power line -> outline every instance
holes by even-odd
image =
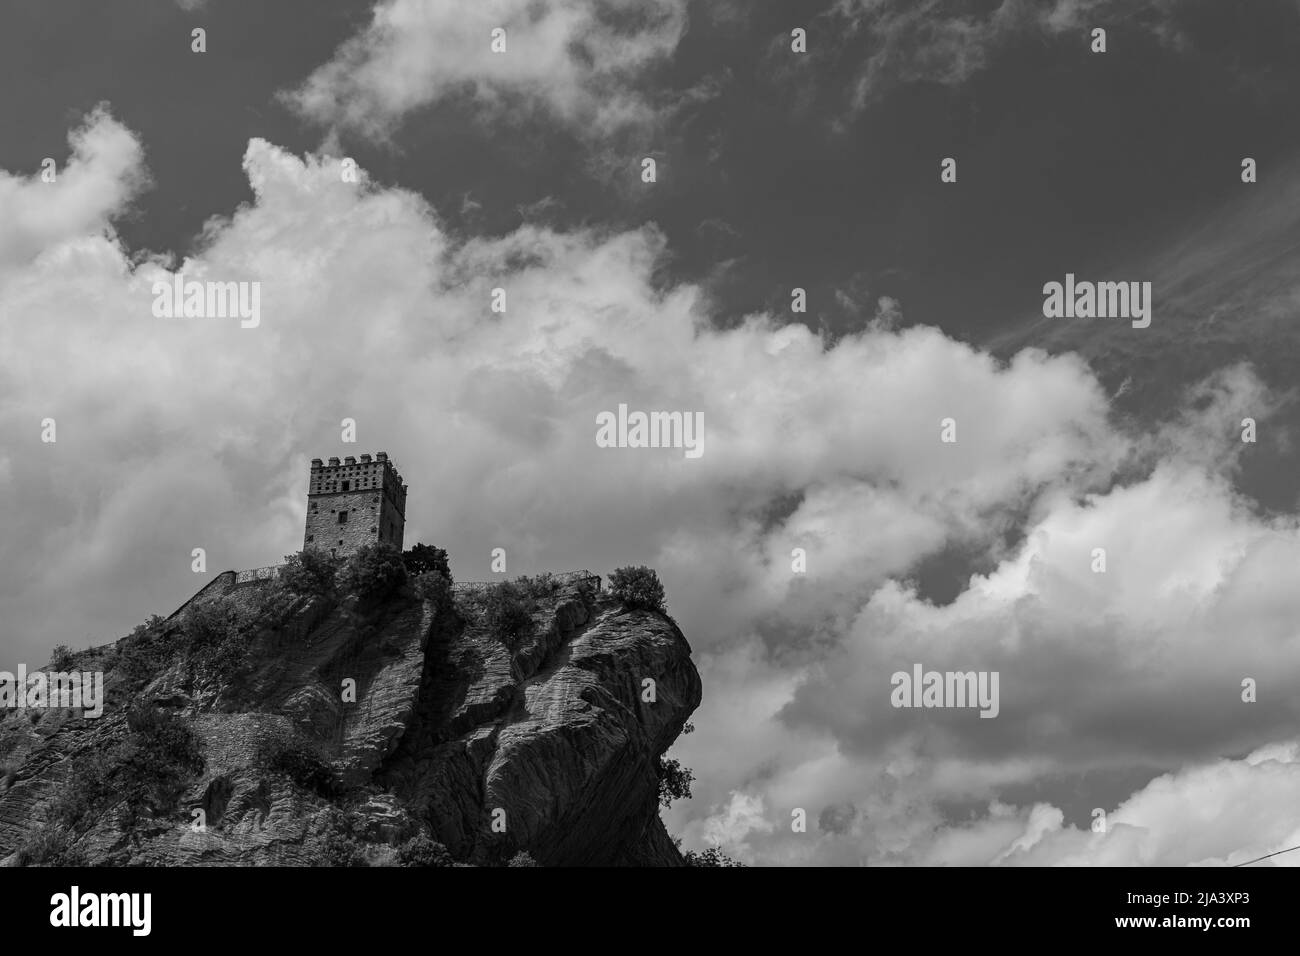
[[[1274,856],[1300,849],[1300,845],[1298,845],[1271,853],[1252,860],[1233,865],[1236,867],[1246,866]]]

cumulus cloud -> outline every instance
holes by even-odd
[[[108,231],[112,219],[124,211],[129,203],[147,184],[141,145],[124,126],[111,117],[104,106],[93,111],[80,126],[69,133],[70,157],[25,176],[0,170],[0,271],[22,266],[42,250],[64,241]]]
[[[742,841],[753,832],[771,832],[775,824],[766,816],[763,797],[733,792],[727,805],[704,821],[704,835],[707,842],[713,845],[733,845]]]
[[[366,135],[387,136],[408,113],[448,98],[467,97],[480,109],[492,114],[541,108],[576,129],[603,135],[629,125],[652,123],[663,104],[639,87],[645,72],[672,55],[686,27],[686,0],[619,0],[598,4],[583,0],[479,0],[471,5],[447,0],[381,0],[374,7],[370,23],[286,97],[304,115],[323,124],[354,130]],[[506,52],[492,52],[491,41],[496,28],[505,30]]]
[[[1241,760],[1220,760],[1160,776],[1113,809],[1097,817],[1098,828],[1064,826],[1061,811],[1042,803],[1021,811],[1002,805],[992,807],[988,816],[972,826],[953,827],[939,834],[920,859],[926,864],[947,865],[1234,866],[1300,844],[1300,745],[1292,741],[1262,747]],[[1269,860],[1268,865],[1289,866],[1300,864],[1294,856],[1280,855]]]
[[[677,755],[697,770],[696,797],[669,810],[669,825],[695,847],[716,841],[751,862],[1012,861],[1066,843],[1073,824],[1055,801],[1015,802],[1004,789],[1111,768],[1153,767],[1181,780],[1295,726],[1283,687],[1294,682],[1296,595],[1285,572],[1300,558],[1295,520],[1257,516],[1232,490],[1241,445],[1229,426],[1247,406],[1264,422],[1272,401],[1247,367],[1227,369],[1188,399],[1188,412],[1149,434],[1130,435],[1113,420],[1106,395],[1082,359],[1027,349],[1003,363],[930,327],[896,328],[897,307],[834,342],[761,313],[719,330],[703,319],[699,288],[653,281],[665,244],[657,229],[556,231],[533,223],[496,239],[453,236],[420,195],[371,182],[343,183],[338,160],[251,141],[243,158],[253,201],[206,224],[198,249],[184,262],[123,246],[110,227],[145,180],[142,143],[101,110],[72,139],[72,159],[59,189],[9,175],[2,181],[23,215],[0,217],[0,488],[18,507],[0,517],[4,653],[39,664],[52,644],[111,640],[152,611],[167,613],[207,578],[190,572],[192,548],[206,548],[209,572],[271,564],[300,545],[309,459],[340,453],[340,420],[357,419],[360,451],[388,450],[411,485],[406,538],[447,546],[458,579],[486,578],[491,548],[506,547],[512,573],[654,564],[705,676],[705,702]],[[1000,717],[890,709],[889,674],[916,661],[938,669],[997,669],[1003,674]],[[705,455],[692,461],[675,449],[613,450],[595,446],[596,415],[620,405],[704,413]],[[151,286],[179,272],[189,278],[262,283],[262,323],[154,317]],[[934,605],[912,583],[917,563],[956,548],[985,562],[953,603]],[[822,827],[790,833],[790,810],[833,808]],[[1137,794],[1115,812],[1116,824],[1152,827]],[[1241,703],[1240,680],[1260,680],[1259,703]],[[39,441],[44,417],[58,420],[58,443]],[[492,288],[508,290],[507,313],[490,311]],[[1092,548],[1107,548],[1107,573],[1091,571]],[[941,420],[956,419],[957,443],[940,442]],[[1263,758],[1234,773],[1270,775]],[[806,550],[807,571],[792,569],[793,549]]]

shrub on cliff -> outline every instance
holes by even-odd
[[[332,806],[326,809],[317,828],[318,848],[314,864],[333,867],[364,867],[369,865],[366,855],[364,842],[360,837],[353,816]]]
[[[70,859],[72,852],[70,844],[71,835],[66,828],[53,824],[47,823],[28,835],[22,844],[17,848],[14,865],[21,867],[45,865],[56,866],[83,865],[74,859]]]
[[[74,845],[76,838],[106,812],[121,805],[125,810],[126,825],[131,828],[142,815],[160,819],[175,809],[179,795],[192,778],[203,771],[205,763],[198,738],[182,717],[151,706],[136,706],[127,713],[128,736],[113,746],[76,759],[63,787],[49,808],[45,825],[29,836],[18,852],[18,865],[82,865],[86,862]]]
[[[444,845],[433,840],[427,834],[421,833],[400,845],[397,852],[399,860],[404,867],[451,867],[454,863],[452,856]]]
[[[549,572],[544,572],[535,576],[521,576],[515,580],[515,584],[528,596],[534,599],[546,598],[556,594],[561,586],[561,581]]]
[[[453,602],[452,582],[448,576],[437,570],[431,570],[419,575],[413,582],[413,587],[417,596],[422,600],[430,602],[439,613],[451,607]]]
[[[664,589],[654,570],[644,566],[617,568],[610,577],[609,582],[610,592],[629,609],[648,609],[666,613]]]
[[[280,586],[294,595],[334,599],[337,595],[336,580],[341,563],[337,558],[318,548],[308,548],[296,554],[287,555],[278,579]]]
[[[377,543],[363,546],[345,561],[338,574],[338,586],[341,593],[354,595],[363,601],[370,602],[380,601],[392,595],[407,582],[407,570],[400,552],[389,544]]]
[[[180,619],[180,633],[174,643],[188,658],[218,645],[238,628],[240,615],[236,604],[224,596],[199,600],[187,608]]]
[[[536,601],[528,588],[516,582],[505,581],[488,588],[485,595],[485,620],[488,626],[503,639],[507,646],[513,647],[533,626],[532,614],[536,609]]]
[[[744,864],[728,856],[716,847],[710,847],[701,852],[687,851],[683,855],[686,866],[695,867],[724,867],[728,868],[743,867]]]
[[[250,620],[235,601],[225,595],[198,602],[190,606],[180,619],[178,633],[172,643],[175,650],[190,670],[191,675],[212,678],[228,683],[236,678],[249,666],[248,651],[253,636],[248,629]]]
[[[507,867],[537,867],[538,865],[532,856],[526,851],[519,851],[507,863]]]
[[[420,543],[419,542],[401,556],[409,577],[415,578],[433,571],[441,572],[450,582],[452,579],[447,550]]]
[[[115,766],[111,775],[114,786],[123,797],[132,818],[145,811],[156,818],[172,811],[188,779],[204,771],[205,762],[199,740],[183,717],[153,706],[139,706],[128,712],[127,723],[130,733],[116,754]]]
[[[152,615],[146,623],[135,627],[130,634],[117,642],[112,659],[112,668],[124,681],[123,693],[131,695],[149,682],[172,659],[175,649],[165,636],[166,622],[157,615]]]
[[[300,787],[329,800],[337,793],[334,774],[323,748],[298,731],[282,731],[271,734],[260,741],[254,759],[256,766],[265,771],[284,775]]]
[[[69,647],[65,644],[57,644],[51,652],[50,667],[52,671],[65,672],[71,669],[74,663],[74,656]]]

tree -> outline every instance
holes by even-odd
[[[337,596],[336,579],[341,563],[336,557],[316,548],[306,548],[300,553],[286,556],[286,563],[282,569],[279,578],[280,585],[293,594],[333,599]]]
[[[407,582],[407,569],[400,552],[391,545],[384,543],[363,545],[346,560],[338,574],[338,585],[342,592],[355,595],[363,601],[379,601],[392,595]]]
[[[449,582],[453,581],[450,569],[447,550],[422,543],[418,543],[402,554],[402,559],[409,577],[415,578],[432,571],[442,572]]]
[[[678,760],[661,758],[658,767],[659,780],[658,793],[661,806],[666,810],[674,799],[688,799],[692,797],[691,785],[694,779],[693,772],[688,768],[682,766]]]
[[[437,570],[431,570],[420,575],[411,582],[416,594],[421,600],[430,602],[436,610],[440,614],[452,606],[453,602],[453,593],[450,579],[444,574]]]
[[[664,589],[654,570],[643,566],[617,568],[609,578],[610,592],[629,609],[647,609],[666,614]]]

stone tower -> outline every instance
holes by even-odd
[[[387,543],[400,550],[403,544],[405,503],[407,487],[384,451],[374,456],[362,454],[359,461],[350,455],[342,460],[333,456],[325,466],[320,459],[312,459],[304,542],[304,548],[315,548],[340,556],[352,554],[365,544]]]

